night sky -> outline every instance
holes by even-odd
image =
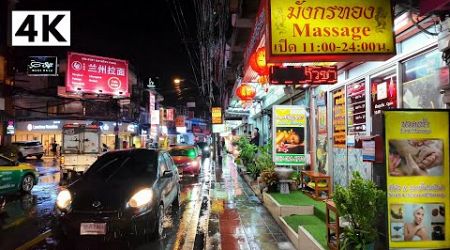
[[[71,47],[15,47],[16,55],[20,56],[41,55],[52,55],[65,56],[67,51],[71,51],[128,60],[136,69],[141,77],[159,77],[157,84],[158,89],[165,98],[164,104],[183,104],[191,97],[197,96],[198,92],[193,82],[189,80],[193,78],[189,60],[181,38],[172,19],[169,3],[165,0],[138,1],[72,0],[19,0],[15,10],[71,10]],[[186,21],[190,27],[188,33],[192,37],[196,38],[195,23],[192,7],[187,5],[192,1],[177,0],[182,2]],[[182,99],[180,100],[173,88],[172,80],[175,76],[186,79]]]

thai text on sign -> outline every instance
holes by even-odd
[[[386,0],[374,0],[366,1],[350,0],[346,1],[326,0],[311,0],[295,1],[269,0],[269,13],[270,17],[269,42],[270,48],[268,62],[291,61],[345,61],[356,56],[386,58],[395,54],[395,46],[392,28],[392,19],[390,1]],[[323,57],[314,57],[310,55],[328,55]]]

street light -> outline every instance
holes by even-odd
[[[183,79],[176,78],[172,81],[176,84],[180,84],[183,80]]]

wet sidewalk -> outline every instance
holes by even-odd
[[[238,173],[237,168],[230,155],[224,158],[222,167],[216,166],[215,170],[216,178],[211,184],[210,194],[211,202],[211,211],[208,230],[207,249],[221,249],[225,250],[244,249],[295,249],[287,237],[248,185]]]

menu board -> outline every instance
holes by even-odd
[[[365,82],[359,82],[347,85],[347,118],[348,134],[351,135],[363,134],[366,130],[366,117],[365,86]]]
[[[345,92],[343,87],[333,92],[333,145],[336,147],[345,147],[346,143],[346,138],[345,115]]]

